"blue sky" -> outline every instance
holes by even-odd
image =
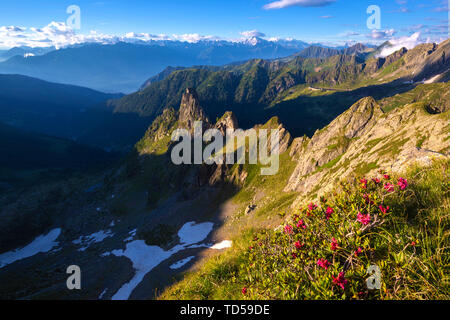
[[[1,1],[0,6],[0,47],[2,38],[10,40],[11,36],[22,37],[21,32],[11,34],[11,26],[21,27],[15,31],[22,31],[29,35],[31,28],[43,28],[53,22],[65,22],[68,16],[65,9],[70,5],[78,5],[81,10],[81,29],[74,31],[80,35],[87,35],[92,31],[102,34],[122,36],[130,32],[158,35],[163,34],[168,36],[190,34],[236,39],[242,36],[241,32],[250,31],[268,37],[293,38],[310,42],[341,42],[349,40],[368,42],[373,41],[382,41],[392,36],[397,37],[407,36],[419,31],[422,38],[430,38],[436,40],[448,38],[448,0],[271,0],[163,0],[125,0],[69,0],[22,0],[20,1]],[[369,30],[366,25],[366,21],[369,16],[366,12],[368,5],[378,5],[381,10],[381,29],[379,33]],[[63,31],[57,30],[58,36],[63,37]],[[49,30],[46,34],[50,37],[55,36]]]

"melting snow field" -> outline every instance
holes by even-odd
[[[178,235],[180,239],[181,244],[194,244],[204,240],[213,229],[213,223],[208,222],[195,225],[195,222],[188,222],[179,230]]]
[[[101,242],[105,239],[113,236],[113,234],[110,230],[106,231],[103,231],[103,230],[96,233],[86,236],[81,236],[77,239],[72,242],[73,244],[78,245],[83,245],[83,247],[79,248],[78,251],[84,251],[89,248],[92,244]]]
[[[231,246],[231,241],[224,241],[216,245],[194,245],[206,239],[213,229],[214,224],[209,222],[197,224],[194,222],[188,222],[179,230],[178,235],[180,239],[180,244],[167,251],[164,250],[157,246],[147,246],[143,240],[137,240],[126,243],[126,250],[116,250],[102,254],[102,256],[114,255],[120,257],[124,256],[132,261],[135,274],[131,280],[120,288],[112,298],[112,300],[124,300],[128,299],[133,291],[150,271],[161,263],[169,258],[173,255],[183,250],[197,247],[206,247],[219,250]],[[194,258],[193,255],[170,266],[171,270],[180,268]]]
[[[208,248],[216,250],[221,250],[226,248],[230,248],[232,245],[232,241],[228,240],[225,240],[221,242],[210,247]]]
[[[22,248],[7,252],[0,255],[0,269],[16,261],[31,257],[39,253],[45,253],[50,251],[59,244],[56,240],[61,233],[61,229],[58,228],[51,231],[46,235],[42,235],[38,237],[32,242],[26,246]]]

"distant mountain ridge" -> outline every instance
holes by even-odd
[[[86,44],[74,46],[52,51],[44,55],[25,57],[21,55],[16,55],[0,64],[0,73],[8,73],[21,74],[50,81],[78,85],[108,92],[129,92],[136,91],[147,78],[160,72],[168,66],[219,65],[256,58],[272,59],[288,56],[297,52],[308,46],[305,42],[297,41],[286,41],[282,42],[270,41],[258,38],[252,38],[244,42],[216,41],[207,40],[192,43],[177,41],[154,41],[146,43],[132,43],[120,42],[112,44]]]
[[[402,49],[385,58],[370,56],[366,47],[360,46],[342,50],[340,54],[324,58],[305,58],[298,56],[273,60],[254,59],[244,63],[215,67],[169,68],[159,75],[149,80],[141,91],[108,103],[118,113],[137,113],[142,116],[155,117],[168,107],[178,108],[184,90],[191,87],[197,90],[202,105],[211,117],[219,117],[227,110],[234,111],[244,127],[264,122],[276,115],[296,135],[313,134],[316,128],[324,125],[342,112],[350,105],[369,94],[377,98],[411,89],[420,82],[427,81],[435,82],[444,81],[450,66],[450,43],[448,40],[440,44],[424,44],[410,50]],[[318,54],[327,53],[332,54],[338,51],[319,50]],[[308,123],[302,121],[309,117]]]
[[[0,50],[0,61],[3,61],[11,58],[15,56],[29,57],[32,56],[42,55],[52,51],[55,50],[55,47],[51,47],[35,48],[24,46],[20,46],[22,47],[16,47],[6,50]]]

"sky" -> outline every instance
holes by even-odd
[[[235,40],[255,35],[267,39],[297,39],[312,43],[319,42],[339,45],[349,42],[379,43],[392,39],[408,39],[412,36],[421,41],[432,41],[439,42],[448,38],[449,31],[448,24],[449,19],[448,6],[449,0],[190,0],[69,0],[22,0],[20,1],[0,1],[0,48],[24,45],[37,46],[61,46],[90,41],[106,42],[121,39],[174,39],[186,41],[195,41],[203,39],[218,39]],[[369,29],[367,21],[371,14],[366,13],[369,5],[377,5],[380,10],[380,23],[376,29]],[[66,22],[70,15],[66,8],[75,4],[80,10],[80,27]]]

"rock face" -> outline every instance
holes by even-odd
[[[232,112],[228,111],[218,121],[215,125],[216,130],[217,128],[225,137],[227,129],[235,130],[238,129],[238,121],[234,114]]]
[[[384,65],[386,66],[391,64],[395,62],[405,55],[408,51],[407,49],[403,47],[399,50],[393,53],[387,57],[386,57]]]
[[[200,106],[200,105],[197,93],[194,89],[188,87],[183,95],[182,100],[180,105],[178,123],[179,121],[179,127],[187,129],[188,131],[192,131],[194,128],[194,121],[202,121],[205,128],[209,127],[210,123],[204,111]]]
[[[449,110],[436,114],[428,113],[425,105],[418,103],[413,99],[411,103],[407,103],[385,114],[378,103],[371,97],[362,99],[322,130],[316,132],[311,139],[304,137],[295,139],[290,150],[290,156],[298,162],[284,190],[301,192],[300,198],[315,196],[327,192],[335,182],[342,178],[353,176],[360,177],[373,174],[378,170],[401,171],[408,165],[416,161],[427,163],[433,157],[448,157],[450,149],[449,132]],[[448,90],[450,85],[442,85],[442,90]]]

